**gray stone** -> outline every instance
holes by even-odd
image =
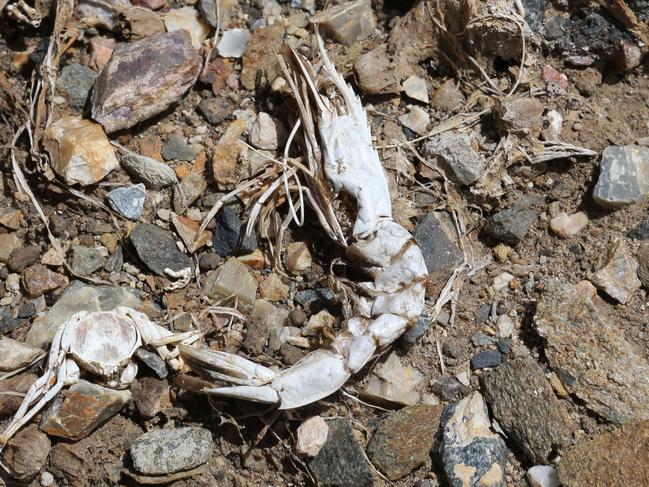
[[[408,349],[415,345],[428,331],[432,324],[432,320],[428,316],[422,315],[417,321],[415,325],[401,336],[399,340],[399,343],[403,348]]]
[[[489,417],[482,397],[478,392],[474,393],[458,402],[450,405],[445,409],[441,419],[442,431],[439,446],[443,468],[450,485],[454,487],[462,487],[483,485],[493,487],[501,487],[505,485],[503,475],[504,471],[503,467],[507,458],[507,448],[502,438],[491,431]]]
[[[149,475],[163,475],[195,468],[207,462],[213,450],[212,435],[209,430],[195,427],[184,427],[182,428],[173,428],[159,429],[146,433],[135,440],[130,449],[131,457],[135,468],[138,472]]]
[[[546,8],[546,0],[522,0],[522,4],[525,12],[525,20],[531,29],[535,32],[541,32],[543,28],[544,16]]]
[[[372,34],[376,26],[376,18],[374,14],[369,0],[357,0],[330,7],[321,12],[313,21],[318,23],[328,34],[339,42],[347,46],[351,45],[355,42],[366,38]]]
[[[423,150],[424,157],[431,158],[445,171],[449,178],[461,185],[469,185],[477,181],[482,174],[485,168],[485,161],[478,153],[473,150],[471,136],[466,133],[458,133],[451,131],[446,131],[428,140],[425,144]]]
[[[626,304],[634,292],[641,287],[641,282],[636,273],[639,267],[638,263],[630,253],[626,244],[623,241],[619,240],[614,242],[605,249],[600,259],[601,267],[592,275],[590,280],[597,288],[602,290],[611,297],[622,304]]]
[[[207,281],[203,290],[204,294],[209,298],[215,300],[236,300],[237,307],[245,311],[249,311],[255,302],[258,283],[245,264],[235,258],[231,258],[224,263],[218,270],[209,272]]]
[[[130,240],[134,247],[139,257],[148,268],[159,276],[166,276],[164,270],[167,268],[177,272],[187,268],[193,268],[192,259],[178,250],[175,239],[171,233],[153,224],[145,223],[137,225],[132,231],[130,235]]]
[[[365,457],[362,446],[355,439],[350,422],[345,419],[338,419],[326,422],[329,428],[327,440],[315,458],[309,462],[309,467],[320,487],[368,487],[373,485],[372,469]]]
[[[447,279],[456,267],[463,262],[463,255],[456,243],[457,237],[454,227],[449,215],[445,212],[433,212],[425,215],[418,224],[413,235],[421,250],[432,281],[439,281]]]
[[[229,98],[221,96],[203,99],[197,106],[197,110],[205,119],[208,122],[212,125],[217,126],[231,117],[235,108],[235,106]]]
[[[220,40],[217,46],[217,49],[221,57],[232,58],[240,58],[244,53],[251,36],[250,32],[246,29],[230,29],[223,32]]]
[[[306,312],[310,314],[315,314],[323,309],[334,305],[337,301],[336,297],[330,288],[320,288],[316,289],[308,289],[296,292],[294,299],[295,303],[303,307]]]
[[[168,372],[165,361],[157,354],[149,351],[143,348],[139,348],[135,353],[134,356],[138,359],[154,372],[158,378],[163,379],[168,376]]]
[[[628,237],[637,240],[649,240],[649,218],[646,218],[635,227],[628,233]]]
[[[115,415],[131,400],[131,392],[127,390],[117,390],[101,386],[84,380],[80,380],[65,391],[64,398],[57,397],[43,416],[39,426],[41,430],[51,435],[73,440],[79,440],[89,435],[92,431]]]
[[[199,11],[203,17],[211,27],[216,28],[218,24],[218,20],[216,14],[216,0],[199,0],[198,7]]]
[[[538,306],[535,325],[538,332],[546,341],[545,355],[551,368],[557,373],[567,391],[581,400],[587,408],[609,421],[619,425],[634,419],[649,419],[649,381],[649,364],[644,350],[640,343],[628,341],[621,332],[617,321],[609,318],[604,311],[612,308],[596,295],[592,298],[576,289],[574,285],[561,283],[550,279],[546,284],[546,291]]]
[[[19,480],[28,480],[32,478],[44,467],[51,448],[51,443],[47,435],[38,430],[37,425],[30,425],[18,432],[6,445],[2,454],[2,461],[11,473],[13,477]]]
[[[121,245],[118,245],[115,251],[106,261],[104,268],[109,273],[115,272],[119,272],[122,268],[123,264],[123,250]]]
[[[145,185],[141,183],[140,184],[124,187],[116,188],[107,194],[107,199],[111,207],[123,216],[132,220],[136,220],[141,216],[144,206],[146,195]]]
[[[19,247],[13,250],[10,255],[7,266],[11,271],[18,273],[22,272],[26,268],[37,262],[41,256],[42,248],[38,245],[27,245],[29,246]]]
[[[181,215],[204,193],[207,188],[207,180],[206,180],[203,172],[192,171],[174,188],[173,201],[173,208],[177,215]]]
[[[174,134],[169,137],[162,146],[161,152],[162,156],[165,161],[173,160],[188,161],[193,161],[196,156],[195,151],[179,136]]]
[[[59,78],[57,79],[56,86],[67,93],[70,104],[77,109],[83,109],[96,78],[97,73],[85,65],[77,64],[71,64],[62,68]]]
[[[258,247],[256,233],[253,229],[249,237],[245,237],[246,226],[232,209],[226,206],[218,214],[212,240],[214,249],[221,257],[227,257],[235,254],[246,254],[251,252]]]
[[[482,332],[478,332],[471,337],[471,341],[473,345],[477,347],[481,347],[488,346],[492,344],[496,341],[495,338],[491,337],[487,335]]]
[[[193,47],[190,35],[185,29],[172,32],[151,35],[141,40],[129,43],[118,43],[114,50],[111,58],[98,75],[92,93],[92,118],[101,124],[108,133],[131,127],[142,121],[160,113],[179,100],[194,83],[200,72],[202,60],[198,50]]]
[[[608,209],[617,209],[640,200],[649,192],[649,147],[635,145],[610,146],[603,150],[600,166],[600,174],[596,185],[593,191],[593,199],[601,206]]]
[[[83,276],[92,274],[95,271],[103,267],[105,263],[105,259],[98,249],[78,245],[71,248],[71,253],[70,264],[73,271],[75,273]]]
[[[485,398],[491,409],[493,415],[505,432],[522,450],[532,462],[539,464],[546,463],[555,450],[568,444],[575,427],[563,403],[557,399],[541,368],[535,360],[528,356],[515,359],[482,376]]]
[[[502,358],[501,353],[497,350],[489,349],[480,352],[474,355],[471,359],[471,366],[474,370],[486,368],[491,368],[499,366],[502,362]]]
[[[30,364],[43,353],[41,349],[18,341],[8,337],[0,337],[0,371],[6,372],[15,370]]]
[[[438,378],[432,387],[432,392],[439,396],[446,401],[455,401],[464,396],[471,390],[459,382],[455,377],[446,375]]]
[[[44,316],[36,319],[33,323],[26,337],[26,343],[37,347],[44,348],[50,343],[59,326],[76,313],[80,311],[94,312],[99,311],[109,311],[121,306],[137,308],[141,302],[137,291],[126,287],[122,288],[109,286],[102,286],[98,287],[86,285],[78,281],[73,281],[58,300],[47,312]]]
[[[177,183],[177,177],[173,169],[166,164],[151,158],[135,154],[128,154],[123,156],[121,162],[123,167],[130,175],[143,183],[148,188],[158,190]]]
[[[509,209],[503,210],[493,215],[487,222],[485,226],[485,233],[496,240],[511,246],[515,246],[522,240],[529,229],[536,220],[537,216],[537,212],[522,205],[516,205]]]

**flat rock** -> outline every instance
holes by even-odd
[[[131,392],[127,390],[117,390],[104,387],[84,380],[81,380],[65,391],[63,398],[57,397],[41,419],[40,429],[51,435],[73,440],[79,440],[86,437],[95,429],[116,414],[131,400]]]
[[[440,281],[447,279],[451,275],[455,268],[463,262],[463,255],[457,244],[457,234],[449,214],[445,212],[431,212],[423,216],[416,227],[413,235],[422,252],[431,280]]]
[[[0,371],[6,372],[15,370],[30,364],[43,353],[41,349],[5,336],[0,337]]]
[[[193,47],[190,34],[182,29],[174,32],[153,35],[132,43],[118,43],[110,60],[98,75],[92,93],[92,117],[103,126],[108,133],[131,127],[163,111],[179,100],[194,83],[199,74],[202,62],[199,51]]]
[[[84,276],[91,274],[105,265],[105,258],[97,248],[87,247],[78,245],[71,248],[70,257],[70,264],[72,269],[76,274]]]
[[[249,138],[251,145],[259,149],[272,151],[284,146],[288,136],[288,133],[283,123],[277,119],[264,112],[259,112],[250,130]]]
[[[600,174],[596,185],[593,191],[593,199],[601,206],[608,209],[617,209],[640,200],[649,192],[649,147],[635,145],[610,146],[603,150],[600,166]]]
[[[7,264],[13,251],[17,249],[22,245],[21,241],[15,233],[4,233],[0,235],[0,263]]]
[[[505,364],[482,376],[485,398],[491,409],[493,415],[505,432],[523,451],[532,462],[539,463],[546,463],[555,450],[568,444],[575,427],[563,403],[558,400],[538,363],[530,357],[522,357],[509,361]]]
[[[263,85],[270,85],[278,76],[279,72],[276,53],[280,52],[283,41],[285,30],[282,25],[277,24],[259,28],[253,32],[242,60],[241,84],[248,90],[253,90],[257,83],[258,75],[259,81]]]
[[[130,386],[130,390],[133,395],[133,401],[140,415],[146,418],[150,418],[164,410],[171,407],[170,386],[167,380],[150,377],[143,377],[134,381]]]
[[[122,471],[126,454],[132,443],[142,432],[140,427],[122,415],[117,415],[82,440],[74,442],[59,442],[52,448],[50,456],[50,470],[59,477],[66,480],[69,485],[118,485],[122,480]]]
[[[74,314],[80,311],[94,312],[99,311],[110,311],[119,306],[138,308],[141,302],[138,293],[132,289],[127,287],[98,286],[98,287],[86,285],[78,281],[73,281],[54,305],[43,316],[36,319],[27,334],[25,342],[30,345],[41,348],[46,348],[51,342],[59,326],[67,320]]]
[[[152,271],[160,276],[165,276],[165,269],[168,268],[176,272],[193,267],[191,258],[178,250],[175,239],[171,233],[153,224],[145,223],[137,225],[132,231],[129,238],[142,262]]]
[[[424,135],[427,131],[428,126],[430,123],[430,115],[424,110],[417,106],[412,105],[408,107],[408,112],[405,114],[400,116],[399,119],[402,125],[409,129],[417,135]]]
[[[121,215],[132,220],[136,220],[141,216],[144,206],[146,195],[145,185],[141,183],[135,185],[117,188],[111,191],[107,195],[107,199],[111,207]]]
[[[280,302],[285,300],[288,296],[289,290],[289,286],[285,284],[276,273],[271,274],[262,281],[259,286],[260,297],[272,302]]]
[[[84,65],[74,63],[63,67],[56,83],[57,88],[61,89],[67,93],[70,105],[78,109],[83,109],[96,78],[97,74],[95,71]]]
[[[203,21],[197,9],[189,6],[169,10],[163,15],[164,25],[168,32],[183,31],[188,32],[191,38],[193,47],[197,49],[201,48],[202,42],[206,39],[209,34],[210,30],[209,26]]]
[[[148,188],[158,190],[177,183],[177,177],[173,169],[166,164],[151,158],[135,154],[127,154],[122,157],[121,161],[124,168],[131,176],[140,181]]]
[[[402,83],[402,85],[406,95],[411,98],[426,104],[430,103],[429,102],[428,89],[426,83],[424,79],[417,76],[411,76]]]
[[[471,368],[475,370],[483,369],[488,368],[492,368],[496,367],[500,365],[502,361],[502,357],[501,353],[497,350],[491,349],[487,349],[489,350],[484,350],[477,353],[471,358]]]
[[[540,132],[542,125],[542,116],[545,109],[545,105],[535,98],[531,97],[522,96],[520,97],[508,97],[499,104],[496,109],[498,117],[498,121],[503,131],[509,133],[521,136],[526,136],[537,137]]]
[[[66,285],[68,281],[64,275],[53,272],[46,267],[40,264],[35,264],[23,270],[23,282],[26,290],[30,297],[36,298],[50,291],[55,290]]]
[[[622,240],[611,243],[600,257],[600,268],[591,276],[590,281],[598,288],[620,303],[625,304],[630,298],[634,291],[640,288],[642,284],[637,275],[638,267],[638,263],[629,252],[628,248]]]
[[[430,158],[434,161],[443,169],[450,179],[462,185],[471,185],[479,179],[485,169],[485,161],[472,147],[472,139],[470,135],[466,133],[458,133],[451,131],[447,131],[431,138],[425,143],[422,153],[425,157]]]
[[[215,97],[202,99],[197,106],[197,111],[212,125],[216,126],[222,123],[231,117],[236,107],[230,99],[222,96]]]
[[[602,434],[571,448],[563,453],[559,466],[559,479],[563,486],[580,487],[604,486],[611,487],[644,486],[649,485],[649,464],[646,460],[649,449],[649,420],[629,422],[619,429],[609,433]]]
[[[206,180],[203,172],[192,171],[174,188],[173,201],[173,207],[175,212],[180,215],[184,213],[205,191],[207,188],[207,180]]]
[[[246,224],[242,222],[237,214],[230,208],[230,207],[226,206],[217,214],[216,223],[212,239],[214,251],[221,256],[226,257],[237,254],[246,254],[251,252],[258,247],[256,231],[253,230],[249,236],[245,237]]]
[[[32,373],[23,373],[9,377],[0,382],[0,392],[9,391],[25,394],[33,383],[37,380],[38,376]],[[16,412],[23,400],[23,398],[19,396],[3,394],[0,394],[0,419],[4,419],[12,415]]]
[[[219,269],[208,273],[208,278],[203,291],[206,296],[213,300],[232,299],[236,299],[238,308],[246,311],[250,310],[255,301],[258,283],[246,265],[234,258],[229,258]]]
[[[489,218],[484,229],[485,233],[496,240],[511,246],[517,245],[525,236],[527,232],[536,220],[537,216],[537,212],[522,205],[514,205],[512,208],[500,211]]]
[[[114,150],[101,126],[91,121],[69,116],[58,119],[46,129],[43,143],[51,158],[50,164],[54,172],[65,180],[68,185],[78,184],[85,186],[97,183],[113,170],[119,166]]]
[[[27,480],[33,478],[44,466],[50,451],[51,443],[46,434],[39,431],[37,425],[30,425],[19,431],[4,447],[2,454],[2,462],[9,470],[14,478],[20,480]]]
[[[161,153],[163,158],[167,161],[173,160],[188,161],[193,161],[197,155],[192,148],[185,142],[183,138],[173,133],[165,142],[162,146]]]
[[[423,381],[424,377],[419,370],[409,366],[404,366],[396,353],[392,353],[384,363],[377,369],[365,388],[362,392],[362,396],[371,400],[390,404],[405,405],[412,405],[419,402],[420,396],[416,389],[419,384]]]
[[[382,94],[399,93],[401,88],[395,66],[388,52],[388,48],[386,44],[381,44],[370,51],[358,57],[354,64],[354,68],[359,86],[364,93],[371,94]]]
[[[546,342],[545,354],[552,369],[556,372],[567,391],[581,399],[587,408],[611,422],[620,425],[632,419],[649,419],[649,383],[646,379],[649,373],[649,364],[642,349],[638,349],[634,343],[627,341],[616,323],[606,316],[604,310],[610,308],[597,296],[591,298],[570,284],[562,284],[552,280],[548,283],[547,292],[539,303],[536,318],[536,329]]]
[[[350,421],[343,419],[338,419],[327,422],[329,429],[327,440],[320,450],[317,456],[309,462],[309,467],[320,487],[345,487],[349,486],[360,487],[368,487],[373,485],[373,476],[372,469],[365,457],[362,446],[355,439]]]
[[[376,27],[376,19],[369,0],[356,0],[339,5],[330,7],[326,9],[313,19],[313,22],[317,22],[329,35],[342,44],[349,46],[355,42],[369,37],[374,31]]]
[[[213,450],[212,435],[208,429],[193,427],[184,427],[180,428],[168,428],[155,430],[144,434],[134,441],[130,449],[131,456],[135,469],[142,474],[153,475],[163,475],[191,469],[199,466],[207,462]]]
[[[42,249],[39,245],[29,245],[27,246],[20,246],[14,249],[10,255],[6,266],[13,272],[19,273],[29,266],[36,263],[40,257]]]
[[[449,483],[452,487],[482,486],[501,487],[505,486],[504,477],[504,465],[507,458],[507,447],[502,438],[491,430],[491,425],[483,398],[477,391],[456,403],[447,406],[442,416],[442,431],[439,446],[443,467]]]
[[[221,39],[217,45],[217,49],[220,56],[228,58],[239,58],[244,54],[251,36],[250,32],[246,29],[231,29],[223,32],[221,38]]]
[[[388,479],[395,481],[407,475],[416,468],[430,461],[430,453],[434,443],[442,411],[442,406],[416,405],[406,407],[389,415],[381,421],[368,444],[367,453],[372,462]]]
[[[261,354],[266,343],[270,338],[269,348],[274,351],[279,350],[281,344],[276,338],[276,334],[284,326],[288,319],[289,311],[275,306],[261,298],[255,301],[250,314],[250,322],[247,327],[247,332],[244,345],[257,354]]]
[[[154,372],[159,379],[163,379],[168,376],[168,372],[165,361],[160,357],[157,353],[151,352],[143,348],[139,348],[135,353],[134,356],[147,366],[151,370]]]

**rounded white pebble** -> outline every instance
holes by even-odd
[[[44,471],[40,473],[40,485],[43,487],[51,487],[55,485],[54,477],[50,472]]]
[[[527,477],[532,487],[559,487],[560,483],[559,482],[557,470],[554,467],[546,465],[537,465],[530,468],[527,472]]]
[[[297,440],[295,448],[298,455],[310,457],[314,457],[317,455],[327,439],[329,427],[321,416],[315,416],[308,419],[297,428]]]

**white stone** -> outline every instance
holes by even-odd
[[[492,286],[496,292],[506,291],[510,282],[512,282],[515,278],[511,273],[504,272],[494,277]]]
[[[317,455],[327,439],[329,428],[325,421],[319,416],[315,416],[308,419],[299,426],[297,430],[297,439],[295,447],[297,455],[308,457],[314,457]]]
[[[7,337],[0,337],[0,372],[12,371],[16,369],[30,364],[44,352],[39,348],[28,345]]]
[[[275,150],[282,146],[286,140],[287,136],[286,130],[282,123],[265,112],[259,112],[251,127],[249,138],[251,144],[258,149],[267,150]]]
[[[198,11],[190,6],[177,9],[173,9],[164,15],[164,23],[168,32],[171,32],[184,29],[189,33],[192,40],[192,45],[196,48],[200,48],[203,40],[205,40],[209,34],[210,28],[202,19]]]
[[[514,323],[511,317],[505,314],[499,316],[496,322],[497,331],[498,333],[498,337],[503,338],[507,338],[511,336],[514,330]]]
[[[560,487],[557,470],[553,466],[545,465],[537,465],[532,467],[528,470],[526,475],[531,487]]]
[[[424,135],[430,122],[430,118],[427,112],[419,107],[410,105],[408,113],[401,116],[399,120],[403,125],[419,135]]]
[[[401,84],[404,89],[407,96],[411,98],[422,102],[428,104],[429,102],[429,98],[428,91],[425,80],[419,77],[415,76],[411,76]]]
[[[251,34],[247,29],[233,29],[223,32],[221,39],[218,44],[217,47],[219,55],[223,57],[234,58],[240,58],[244,53],[247,47]]]
[[[581,232],[587,225],[589,221],[588,217],[585,212],[580,212],[570,215],[564,212],[561,212],[550,221],[550,230],[561,238],[569,238],[574,236]]]

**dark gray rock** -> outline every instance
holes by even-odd
[[[504,487],[504,466],[507,456],[507,446],[501,437],[491,431],[491,425],[483,399],[479,393],[475,392],[458,402],[450,405],[443,412],[441,421],[442,429],[439,447],[442,463],[449,484],[454,487],[460,487],[486,485],[493,487]]]
[[[237,254],[246,254],[251,252],[258,247],[256,234],[254,229],[249,237],[244,237],[246,226],[232,209],[226,206],[219,212],[216,223],[213,235],[213,248],[220,256],[225,257]]]
[[[152,224],[144,223],[136,226],[132,231],[130,235],[130,240],[138,255],[142,262],[151,270],[159,276],[165,276],[164,269],[168,268],[176,272],[184,269],[193,267],[191,258],[178,250],[173,236],[170,232]]]
[[[425,215],[418,224],[413,234],[422,252],[431,280],[443,280],[449,277],[453,271],[463,260],[463,254],[455,243],[457,239],[453,224],[447,212],[433,212]]]
[[[162,146],[161,152],[162,156],[165,161],[175,160],[186,161],[193,161],[196,156],[195,151],[179,136],[174,134],[169,137]]]
[[[482,376],[482,381],[485,399],[490,406],[492,414],[509,437],[516,443],[534,464],[545,464],[554,450],[568,444],[575,427],[563,403],[558,400],[538,363],[529,356],[514,359]]]
[[[487,368],[491,368],[496,367],[501,364],[502,360],[502,355],[498,350],[489,349],[480,352],[474,355],[471,359],[471,366],[474,370]]]
[[[136,220],[141,216],[144,206],[146,195],[145,185],[141,183],[139,184],[126,187],[120,187],[110,191],[107,195],[107,199],[111,207],[117,212],[123,216],[132,220]]]
[[[469,393],[471,389],[460,383],[455,377],[446,375],[438,378],[432,387],[432,392],[439,396],[445,401],[455,401]]]
[[[628,234],[629,237],[636,240],[645,240],[649,239],[649,218],[647,218],[630,231]]]
[[[171,167],[164,163],[151,158],[135,154],[127,154],[122,157],[121,164],[128,173],[137,180],[142,182],[148,188],[158,190],[177,183],[177,177],[174,171]]]
[[[601,206],[608,209],[617,209],[642,199],[649,191],[649,147],[635,145],[611,146],[603,150],[600,166],[600,174],[596,185],[593,191],[593,199]]]
[[[0,335],[3,335],[20,326],[25,323],[25,319],[14,318],[9,306],[0,306]]]
[[[405,332],[399,339],[399,343],[404,349],[408,349],[415,345],[427,332],[431,328],[432,320],[428,316],[422,315],[417,321],[414,327]]]
[[[431,138],[425,143],[423,150],[424,157],[433,159],[447,174],[449,178],[461,185],[469,185],[477,181],[480,177],[485,168],[485,162],[483,158],[473,150],[470,135],[466,133],[458,133],[451,131],[447,131]]]
[[[223,260],[217,253],[213,252],[204,252],[199,255],[199,263],[200,269],[205,271],[212,270],[216,269]]]
[[[491,307],[487,304],[484,303],[479,305],[475,312],[474,317],[475,323],[479,325],[483,324],[489,319]]]
[[[168,372],[165,361],[157,354],[149,351],[143,348],[139,348],[134,355],[138,359],[156,374],[157,378],[164,379],[168,376]]]
[[[319,288],[317,289],[308,289],[296,292],[295,294],[294,301],[298,304],[303,307],[306,312],[311,315],[316,313],[325,308],[335,305],[337,301],[336,297],[330,288]]]
[[[197,111],[212,125],[218,125],[230,118],[236,106],[226,97],[219,96],[217,97],[204,99],[197,105]]]
[[[350,422],[344,418],[327,422],[329,429],[327,440],[316,457],[308,465],[320,487],[367,487],[373,485],[372,469],[365,457],[362,446],[355,439]]]
[[[119,272],[123,265],[123,250],[121,245],[118,245],[114,253],[107,259],[104,269],[108,272]]]
[[[135,469],[142,474],[153,475],[163,475],[195,468],[207,462],[213,450],[212,435],[209,430],[195,427],[184,427],[182,428],[168,428],[155,430],[144,434],[134,441],[130,449],[131,456]]]
[[[512,339],[510,338],[502,338],[497,341],[496,345],[499,351],[503,354],[509,354],[511,350],[512,346]]]
[[[496,240],[511,246],[517,245],[524,237],[529,229],[536,220],[537,216],[537,212],[526,207],[526,205],[520,204],[509,209],[503,210],[490,217],[485,226],[485,233]]]
[[[107,133],[131,127],[142,121],[160,113],[179,100],[194,83],[200,72],[202,61],[199,51],[193,47],[189,32],[183,29],[172,32],[151,35],[134,42],[117,44],[110,60],[98,75],[92,93],[92,118],[101,124]]]
[[[56,86],[67,93],[69,102],[72,106],[78,109],[83,109],[97,76],[97,73],[85,65],[77,64],[71,64],[62,68],[59,78],[57,79]]]
[[[78,245],[71,248],[70,263],[72,270],[77,274],[82,276],[91,274],[95,271],[103,267],[105,263],[105,259],[98,249]]]
[[[206,21],[211,27],[216,28],[218,24],[218,20],[216,14],[216,0],[199,0],[198,8],[200,13]]]
[[[38,245],[29,245],[27,246],[17,248],[11,252],[7,265],[10,270],[14,272],[19,273],[39,260],[42,248]]]
[[[538,32],[542,29],[546,7],[546,0],[522,0],[522,4],[525,11],[525,20],[530,27],[534,32]]]

